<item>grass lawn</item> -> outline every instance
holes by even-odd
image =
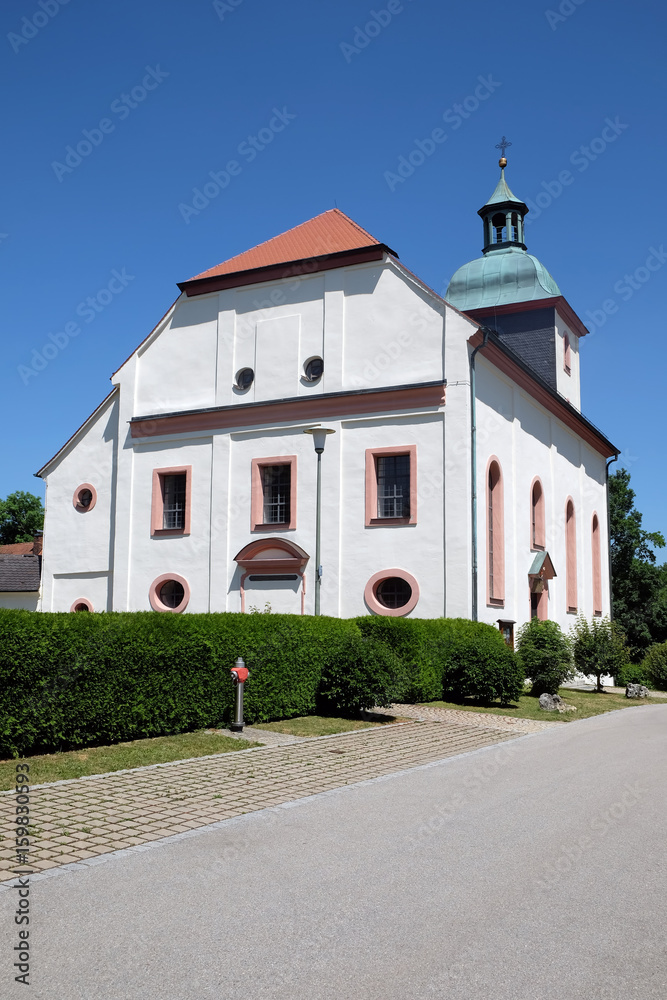
[[[574,705],[578,711],[565,713],[547,712],[539,708],[539,698],[527,695],[520,697],[518,703],[508,706],[501,706],[497,703],[488,704],[480,704],[468,699],[463,704],[440,701],[429,702],[428,706],[503,715],[512,717],[546,721],[558,721],[569,722],[598,715],[613,710],[640,706],[644,704],[664,703],[667,699],[654,698],[637,700],[627,699],[624,694],[608,692],[600,694],[596,692],[561,688],[559,694],[567,704]]]
[[[203,731],[183,734],[138,740],[118,744],[24,758],[30,765],[29,781],[32,785],[137,767],[214,754],[243,750],[259,744],[216,734],[208,734]],[[15,786],[16,760],[0,761],[0,790],[7,790]]]
[[[268,723],[258,723],[256,727],[295,736],[313,737],[329,735],[363,729],[398,721],[394,716],[378,716],[374,720],[354,719],[320,716],[312,716],[300,717]]]

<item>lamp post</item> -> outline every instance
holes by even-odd
[[[316,427],[304,429],[304,433],[312,435],[317,456],[317,488],[316,511],[316,549],[315,556],[316,566],[315,589],[315,615],[320,616],[320,604],[322,569],[320,561],[321,539],[321,456],[323,452],[327,435],[335,433],[335,429]]]

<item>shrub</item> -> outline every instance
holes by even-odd
[[[362,634],[382,643],[392,651],[400,662],[400,671],[396,679],[395,702],[425,702],[443,698],[443,663],[436,643],[432,639],[433,626],[440,623],[427,620],[384,616],[364,616],[355,620]]]
[[[622,687],[631,684],[640,684],[650,688],[654,686],[652,681],[643,665],[629,663],[624,665],[614,677],[615,684]]]
[[[469,697],[482,701],[500,701],[503,705],[517,701],[523,690],[525,673],[521,664],[514,653],[505,643],[500,632],[492,626],[463,619],[442,619],[433,623],[432,635],[443,662],[443,695],[451,700],[460,700]]]
[[[641,669],[649,679],[651,686],[661,691],[667,691],[667,642],[659,644],[655,644],[650,647],[641,665]]]
[[[323,670],[318,697],[318,706],[324,710],[351,714],[378,706],[386,707],[395,700],[401,665],[397,656],[387,645],[371,636],[349,634],[342,642],[335,657],[331,657]]]
[[[519,630],[517,654],[526,676],[532,681],[531,694],[538,696],[543,693],[556,694],[562,683],[573,678],[574,674],[572,663],[570,643],[555,621],[542,621],[534,617]]]
[[[585,676],[595,675],[597,682],[597,690],[602,691],[601,677],[604,673],[616,677],[629,664],[629,652],[626,645],[624,633],[616,623],[612,623],[608,618],[593,618],[590,622],[583,616],[579,616],[571,630],[571,641],[574,663],[577,670]]]

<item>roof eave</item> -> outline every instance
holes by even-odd
[[[348,250],[273,264],[258,268],[243,270],[200,278],[194,278],[178,284],[179,289],[189,297],[246,285],[290,278],[306,277],[315,272],[333,269],[359,263],[382,259],[385,253],[398,257],[396,253],[384,243],[376,243]]]

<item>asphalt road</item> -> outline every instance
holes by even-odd
[[[0,996],[61,1000],[262,1000],[357,1000],[440,999],[455,1000],[630,1000],[667,997],[667,888],[665,850],[667,823],[667,706],[649,706],[587,720],[407,772],[326,793],[285,806],[237,818],[215,831],[33,883],[31,895],[31,993],[12,981],[14,891],[1,891]]]

